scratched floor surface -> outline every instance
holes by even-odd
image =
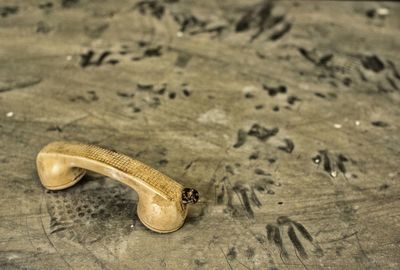
[[[394,2],[332,1],[185,1],[181,0],[127,1],[91,1],[87,0],[31,1],[2,0],[0,7],[0,269],[400,269],[400,251],[400,4]],[[156,168],[185,185],[199,189],[201,201],[191,209],[185,226],[175,233],[162,235],[150,231],[141,224],[136,215],[137,196],[134,191],[111,179],[90,173],[77,185],[65,191],[48,192],[43,189],[36,174],[35,156],[43,146],[54,140],[74,140],[102,145],[134,157]]]

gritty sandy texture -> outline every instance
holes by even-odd
[[[394,2],[330,1],[282,1],[270,2],[248,1],[94,1],[76,0],[48,1],[23,1],[7,0],[0,3],[0,269],[400,269],[400,251],[400,157],[400,5]],[[35,167],[35,155],[44,145],[55,140],[75,140],[104,146],[126,154],[156,168],[187,186],[198,189],[202,200],[191,209],[186,225],[175,233],[163,235],[149,231],[137,220],[135,192],[114,180],[90,173],[76,186],[64,191],[46,192],[40,184]]]

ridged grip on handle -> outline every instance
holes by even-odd
[[[53,190],[58,190],[70,187],[79,181],[87,170],[93,171],[108,176],[121,182],[133,188],[138,194],[139,199],[138,206],[138,216],[144,225],[152,230],[163,233],[171,232],[180,228],[183,224],[187,214],[187,189],[167,176],[139,161],[133,159],[125,155],[93,145],[89,145],[76,142],[53,142],[42,149],[37,156],[37,168],[40,179],[44,187]],[[198,198],[198,192],[190,188],[189,194],[192,196],[189,201],[195,203]],[[182,202],[182,193],[185,194],[185,200]]]

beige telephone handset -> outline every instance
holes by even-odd
[[[52,190],[58,190],[67,188],[78,182],[83,176],[87,170],[96,172],[117,180],[133,188],[137,193],[139,198],[137,210],[138,216],[142,223],[151,230],[161,233],[166,233],[178,230],[184,223],[187,213],[187,204],[198,202],[199,194],[195,189],[184,187],[167,176],[141,162],[119,153],[96,146],[73,142],[53,142],[44,147],[39,153],[37,157],[37,166],[38,172],[41,182],[45,188]]]

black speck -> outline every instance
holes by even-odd
[[[291,241],[301,257],[305,259],[309,257],[308,256],[303,246],[297,236],[294,230],[293,226],[290,225],[288,229],[288,235]]]
[[[328,151],[326,150],[322,150],[320,151],[319,151],[323,158],[323,167],[326,172],[330,175],[331,175],[332,171],[331,161],[330,160],[328,155]]]
[[[250,218],[254,218],[254,213],[250,204],[250,202],[249,198],[247,194],[248,190],[248,188],[244,187],[238,183],[237,182],[233,188],[232,188],[234,192],[236,192],[239,197],[240,194],[243,205],[243,206],[247,213]]]
[[[376,14],[376,10],[374,9],[370,9],[366,11],[366,16],[370,18],[374,18]]]
[[[256,55],[261,59],[265,59],[266,57],[263,53],[257,52],[256,51]]]
[[[389,83],[394,89],[399,90],[400,90],[400,89],[397,85],[394,80],[387,75],[386,78]]]
[[[95,91],[91,90],[87,91],[87,92],[90,97],[88,98],[92,101],[97,101],[99,98],[96,93]]]
[[[140,47],[144,47],[148,45],[148,42],[141,40],[137,42],[138,46]]]
[[[291,105],[294,105],[295,103],[296,102],[302,100],[296,96],[290,96],[287,98],[287,102]]]
[[[182,91],[185,97],[186,96],[187,97],[191,95],[189,94],[191,94],[189,90],[185,89],[182,90],[184,91]]]
[[[163,16],[165,12],[165,7],[158,1],[139,1],[136,5],[136,7],[142,15],[146,15],[148,11],[153,17],[154,17],[160,20]]]
[[[270,176],[271,174],[264,171],[264,170],[257,168],[254,170],[255,174],[259,175],[263,175]]]
[[[174,92],[170,92],[172,93],[168,93],[170,94],[168,95],[170,99],[175,99],[176,95],[176,93]]]
[[[270,96],[275,96],[279,93],[281,93],[283,94],[287,92],[287,87],[282,85],[276,87],[272,87],[265,84],[263,84],[263,89],[267,91]]]
[[[333,56],[333,54],[329,54],[322,56],[319,60],[318,65],[324,66],[325,65],[332,60]]]
[[[77,96],[71,97],[68,99],[72,102],[80,101],[88,103],[88,100],[83,96],[79,95]]]
[[[313,238],[306,228],[300,223],[292,220],[292,223],[296,228],[302,235],[304,238],[311,242],[313,242]]]
[[[255,160],[259,158],[259,152],[255,152],[253,153],[249,156],[249,160]]]
[[[115,93],[118,95],[118,96],[126,98],[132,97],[135,95],[133,93],[131,94],[124,92],[119,91]]]
[[[235,247],[233,247],[229,249],[227,254],[227,258],[230,260],[234,260],[236,258],[237,254]]]
[[[84,68],[90,65],[91,64],[91,60],[94,55],[94,51],[90,50],[88,51],[86,53],[82,54],[81,55],[80,65],[83,69]]]
[[[175,62],[175,66],[182,68],[185,68],[189,62],[191,58],[191,55],[190,55],[186,53],[179,53],[179,54]]]
[[[344,154],[339,154],[337,158],[337,165],[339,170],[344,174],[346,174],[346,168],[344,163],[348,161],[348,158],[343,155]]]
[[[161,160],[157,163],[161,166],[164,166],[168,164],[168,160],[164,159]]]
[[[37,23],[36,32],[39,33],[43,33],[45,34],[50,32],[51,30],[50,26],[46,23],[44,21],[40,21]]]
[[[315,64],[317,64],[316,60],[311,56],[310,52],[303,48],[299,48],[298,50],[302,56],[308,60],[309,61]]]
[[[255,108],[256,110],[260,110],[260,109],[264,108],[264,105],[260,104],[261,105],[256,105]]]
[[[260,124],[253,124],[253,125],[249,131],[248,134],[249,136],[253,136],[257,138],[262,141],[264,141],[271,137],[276,135],[279,131],[279,129],[277,128],[268,129],[259,125]]]
[[[207,23],[206,22],[201,20],[195,16],[190,14],[183,14],[183,16],[173,16],[175,21],[180,25],[179,29],[181,32],[185,32],[190,29],[193,28],[197,28],[197,31],[190,32],[190,34],[195,34],[203,31]]]
[[[292,221],[289,217],[285,216],[279,216],[277,219],[278,226],[279,225],[283,225],[290,224]]]
[[[250,259],[254,257],[255,253],[255,252],[254,248],[250,247],[249,246],[245,252],[246,256],[246,257]]]
[[[244,31],[248,29],[250,24],[248,20],[248,18],[244,17],[236,24],[235,30],[236,32],[240,32]]]
[[[394,77],[400,80],[400,73],[397,68],[395,64],[390,60],[386,61],[388,62],[389,67],[392,71]]]
[[[278,112],[280,109],[278,105],[276,105],[273,107],[273,111]]]
[[[155,87],[151,84],[144,84],[138,83],[137,85],[137,89],[143,91],[149,91],[153,90],[153,87]]]
[[[270,40],[275,41],[281,38],[290,31],[291,27],[292,27],[291,23],[285,23],[283,27],[271,34],[270,39]]]
[[[385,183],[386,184],[382,184],[379,188],[380,191],[385,190],[389,188],[389,185]]]
[[[143,55],[146,57],[158,57],[162,55],[161,51],[162,47],[163,46],[158,46],[154,48],[149,48],[145,50]]]
[[[224,185],[222,185],[220,191],[220,192],[217,196],[217,204],[222,204],[224,199],[225,193],[225,189]]]
[[[190,163],[185,166],[185,170],[191,169],[189,168],[193,165],[193,161],[190,162]]]
[[[338,87],[338,84],[334,81],[329,81],[330,85],[331,85],[336,88]]]
[[[61,6],[64,8],[70,8],[79,3],[79,0],[62,0],[61,2]]]
[[[273,158],[269,158],[268,161],[270,164],[277,162],[275,161],[277,160]]]
[[[266,227],[267,234],[267,238],[269,242],[272,242],[274,237],[275,231],[275,226],[270,224],[267,224]]]
[[[157,97],[153,97],[149,103],[149,107],[153,108],[157,108],[161,103],[160,99]]]
[[[157,90],[157,94],[163,95],[166,91],[167,87],[167,86],[168,85],[164,84],[161,86],[162,87]]]
[[[196,265],[200,267],[206,264],[206,262],[202,261],[198,260],[200,259],[195,259],[194,262]]]
[[[377,56],[373,55],[374,56],[366,56],[361,60],[362,64],[366,69],[371,70],[377,73],[381,71],[385,68],[384,64]]]
[[[332,92],[329,92],[328,95],[330,98],[335,99],[337,98],[337,94]]]
[[[53,126],[52,126],[47,129],[47,131],[55,131],[62,132],[62,128],[57,125]]]
[[[101,53],[97,61],[96,60],[96,65],[99,66],[103,63],[102,62],[106,59],[106,57],[110,55],[112,53],[109,51],[103,51],[105,52]]]
[[[253,94],[249,92],[245,94],[245,98],[253,98],[254,96],[254,94]]]
[[[39,4],[38,8],[39,7],[41,9],[49,9],[53,7],[53,3],[51,2],[46,2]]]
[[[234,175],[235,174],[233,169],[231,165],[226,165],[225,167],[225,171],[231,174],[232,175]]]
[[[247,133],[244,130],[240,129],[239,131],[238,129],[237,136],[237,141],[234,145],[233,147],[236,148],[238,148],[242,146],[245,142],[247,137]]]
[[[287,138],[285,138],[284,141],[285,142],[285,146],[279,146],[278,149],[288,153],[292,153],[294,149],[295,146],[292,140]]]
[[[288,253],[284,247],[283,245],[283,241],[281,236],[279,228],[277,226],[268,224],[270,225],[270,228],[268,228],[267,229],[267,233],[269,229],[269,236],[268,238],[271,243],[272,239],[273,241],[278,248],[279,248],[281,252],[283,257],[288,258]]]
[[[115,59],[111,59],[106,62],[112,65],[115,65],[119,63],[119,60]]]
[[[372,125],[378,127],[388,127],[389,125],[388,123],[381,121],[375,121],[371,122]]]
[[[350,86],[352,82],[351,78],[347,77],[343,79],[343,84],[346,86]]]

